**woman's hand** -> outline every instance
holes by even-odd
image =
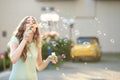
[[[53,59],[51,54],[50,57],[49,55],[47,59],[49,62],[53,62],[51,63],[56,64],[58,61],[58,57],[56,55]]]
[[[33,34],[32,28],[27,28],[24,33],[24,37],[23,38],[28,41],[32,41],[34,33]]]

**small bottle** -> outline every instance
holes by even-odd
[[[56,54],[54,53],[56,52],[52,52],[52,59],[55,59]]]
[[[32,30],[32,28],[29,28],[29,30]]]

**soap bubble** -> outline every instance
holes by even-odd
[[[111,44],[112,43],[115,43],[115,40],[114,39],[110,39]]]

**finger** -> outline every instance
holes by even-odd
[[[27,33],[25,34],[31,35],[33,32],[32,28],[27,28],[25,32]]]
[[[58,58],[59,57],[55,56],[55,61],[58,62]]]
[[[54,60],[51,61],[53,62],[51,63],[56,64],[56,61]]]
[[[52,56],[50,54],[49,58],[52,59]]]
[[[51,55],[50,54],[49,59],[53,64],[56,64],[56,62],[54,58],[53,60]]]
[[[52,59],[51,56],[48,56],[48,58],[51,62]]]

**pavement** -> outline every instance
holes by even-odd
[[[37,71],[39,80],[120,80],[120,54],[119,57],[115,55],[103,55],[101,61],[99,62],[81,62],[77,63],[79,62],[75,63],[71,62],[66,62],[60,66],[55,68],[56,69],[47,69],[43,71],[39,72],[38,73]],[[8,71],[0,72],[0,80],[8,80],[11,70],[6,70]]]

